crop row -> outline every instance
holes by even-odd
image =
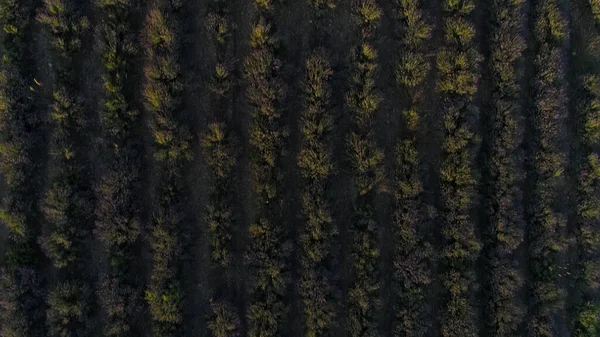
[[[47,232],[41,239],[42,248],[58,270],[58,282],[48,295],[47,323],[49,336],[88,336],[93,330],[91,315],[93,300],[92,290],[86,280],[83,272],[88,254],[86,243],[91,237],[94,221],[94,212],[95,204],[88,153],[90,149],[89,145],[86,106],[79,89],[78,72],[81,66],[82,40],[88,28],[88,20],[79,13],[81,9],[75,2],[64,0],[46,0],[39,20],[46,26],[52,51],[53,69],[52,102],[50,110],[50,118],[53,124],[51,147],[51,153],[55,168],[49,182],[51,186],[43,203]]]
[[[3,55],[0,73],[0,131],[2,135],[0,139],[0,167],[6,182],[6,196],[3,201],[0,217],[10,231],[0,276],[0,292],[3,298],[0,302],[0,336],[37,336],[46,335],[44,320],[45,315],[44,292],[41,276],[40,251],[36,241],[39,233],[41,216],[39,207],[41,178],[43,172],[38,150],[43,142],[42,127],[42,117],[36,108],[37,96],[35,89],[30,90],[28,83],[32,76],[33,70],[27,52],[29,45],[27,39],[35,19],[36,4],[32,1],[6,0],[0,2],[0,25],[5,28],[2,43]]]
[[[576,55],[577,59],[572,71],[576,74],[573,85],[577,95],[573,96],[579,146],[576,171],[577,182],[575,218],[574,255],[577,261],[575,276],[571,289],[572,308],[571,312],[572,322],[571,330],[574,337],[584,337],[597,335],[600,330],[600,230],[597,225],[600,218],[600,200],[598,196],[600,185],[600,159],[597,149],[600,142],[600,69],[598,65],[599,58],[595,50],[600,34],[598,30],[600,21],[597,5],[590,1],[576,1],[572,15],[579,18],[574,30]]]
[[[488,50],[489,54],[485,67],[489,72],[490,104],[485,118],[487,128],[484,134],[489,136],[484,139],[483,154],[485,162],[483,166],[483,188],[485,223],[482,234],[484,246],[483,258],[486,265],[485,276],[482,281],[485,295],[485,302],[483,308],[485,315],[485,329],[490,336],[514,336],[519,330],[524,314],[517,294],[523,283],[518,266],[517,250],[523,240],[523,212],[518,206],[522,198],[519,180],[521,157],[519,150],[521,143],[521,120],[518,116],[521,112],[519,79],[517,75],[520,59],[525,46],[521,33],[523,28],[522,1],[511,1],[498,0],[491,2],[488,9],[490,42]]]
[[[284,95],[284,85],[280,74],[281,62],[277,57],[278,44],[272,19],[275,8],[271,0],[254,0],[257,13],[250,37],[250,51],[243,64],[243,72],[247,85],[246,94],[250,109],[249,141],[250,145],[250,157],[256,210],[249,231],[250,242],[247,256],[250,275],[249,286],[249,304],[247,309],[248,333],[250,337],[267,337],[281,335],[283,322],[287,312],[284,300],[287,291],[290,249],[282,216],[283,175],[282,164],[282,157],[287,135],[282,118],[281,106]]]
[[[441,334],[446,337],[455,336],[471,337],[478,335],[475,320],[474,299],[472,295],[475,279],[474,268],[480,252],[481,245],[476,234],[476,226],[470,215],[473,201],[473,189],[475,182],[473,171],[473,154],[470,146],[473,141],[472,120],[477,112],[472,100],[477,89],[479,56],[475,44],[475,28],[468,18],[474,7],[473,1],[453,1],[447,0],[442,2],[444,43],[437,53],[437,68],[438,72],[437,89],[441,102],[441,117],[443,125],[442,161],[440,169],[441,209],[443,218],[442,233],[444,240],[440,258],[441,278],[444,288],[442,294]]]
[[[150,246],[152,250],[152,271],[150,283],[145,295],[152,316],[154,336],[180,336],[182,325],[182,314],[185,297],[180,278],[183,249],[183,235],[186,223],[185,206],[187,191],[184,176],[184,169],[191,156],[189,131],[182,119],[182,97],[183,85],[179,60],[178,9],[178,2],[165,1],[157,3],[149,9],[146,20],[145,37],[147,57],[144,69],[146,80],[144,91],[145,105],[151,119],[151,129],[153,138],[155,187],[153,193],[153,211],[149,231]]]
[[[227,276],[232,274],[235,267],[233,240],[236,220],[234,209],[236,203],[235,190],[237,181],[234,171],[238,158],[236,146],[238,140],[232,127],[232,80],[233,76],[230,72],[231,62],[233,58],[232,37],[233,26],[231,21],[230,6],[227,1],[219,0],[212,3],[207,14],[207,25],[216,55],[211,85],[211,96],[215,111],[212,117],[213,121],[209,125],[201,140],[203,150],[211,171],[212,184],[205,219],[207,223],[211,250],[211,260],[214,268],[222,277],[213,291],[211,302],[211,311],[208,327],[216,337],[236,336],[241,328],[241,321],[238,313],[232,301],[235,297],[235,291],[230,280]]]
[[[303,224],[298,240],[301,253],[300,259],[299,282],[300,295],[304,316],[304,335],[310,337],[329,335],[336,320],[337,306],[336,298],[337,284],[333,274],[333,248],[338,232],[331,213],[331,200],[327,192],[334,170],[332,156],[332,133],[334,124],[333,107],[331,100],[331,78],[333,74],[328,58],[327,38],[323,33],[322,36],[314,39],[314,48],[305,62],[304,77],[301,85],[303,104],[299,121],[300,145],[297,162],[302,179],[301,206],[301,217]],[[332,1],[310,1],[314,23],[310,28],[317,34],[322,33],[320,25],[329,18],[335,5]]]
[[[301,196],[303,227],[299,239],[302,254],[300,262],[301,276],[299,287],[304,309],[305,336],[323,336],[331,327],[336,309],[333,303],[335,284],[332,278],[331,255],[333,240],[337,234],[337,229],[334,224],[326,191],[326,187],[332,174],[333,167],[331,157],[331,133],[333,122],[330,100],[331,91],[329,83],[332,71],[326,56],[322,52],[314,51],[306,61],[306,73],[303,86],[304,106],[300,119],[301,143],[297,161],[302,178],[303,191]]]
[[[98,195],[96,232],[108,251],[108,271],[101,281],[97,297],[106,316],[104,336],[126,336],[135,331],[135,319],[140,312],[142,301],[142,288],[135,268],[137,255],[136,248],[142,227],[140,216],[141,204],[139,196],[142,189],[141,179],[142,169],[142,145],[137,132],[141,125],[140,113],[134,106],[131,92],[127,92],[128,78],[133,78],[131,70],[138,49],[131,24],[134,13],[131,3],[127,0],[120,1],[100,0],[96,4],[103,21],[99,28],[100,50],[103,67],[104,98],[101,113],[104,158],[105,166],[97,190]]]
[[[397,24],[401,46],[396,74],[396,81],[399,90],[406,101],[401,117],[405,133],[397,145],[395,155],[394,188],[395,192],[393,222],[395,248],[393,257],[394,323],[394,336],[426,336],[431,326],[429,285],[432,281],[432,269],[435,262],[435,253],[425,221],[424,213],[426,204],[423,199],[422,169],[418,151],[420,118],[423,113],[423,91],[430,68],[430,64],[426,57],[425,44],[431,37],[432,28],[426,19],[419,0],[402,0],[397,2]]]
[[[556,332],[555,319],[563,306],[563,295],[559,282],[559,257],[565,246],[562,236],[561,229],[565,222],[561,213],[558,195],[564,168],[564,159],[561,142],[561,125],[566,114],[563,97],[564,93],[562,77],[564,69],[562,57],[562,49],[567,33],[565,24],[556,1],[538,2],[534,8],[534,31],[536,56],[534,62],[534,74],[532,87],[532,108],[529,116],[532,129],[529,150],[530,155],[528,179],[531,185],[531,193],[526,203],[528,214],[528,230],[526,234],[528,243],[529,265],[531,276],[529,287],[530,291],[528,323],[526,327],[528,334],[535,336],[554,336]]]
[[[351,53],[350,81],[346,97],[346,109],[351,117],[351,127],[346,139],[346,151],[350,164],[354,187],[354,212],[350,227],[351,239],[350,250],[351,276],[349,288],[347,308],[347,330],[352,337],[377,335],[377,314],[379,285],[378,250],[378,225],[374,218],[374,198],[383,179],[383,152],[377,147],[374,126],[375,114],[379,107],[381,99],[375,88],[375,76],[377,52],[373,44],[373,36],[383,13],[375,0],[360,0],[353,4],[353,17],[359,31],[359,38]]]

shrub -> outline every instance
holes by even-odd
[[[48,298],[48,308],[47,319],[50,336],[65,337],[87,336],[92,331],[93,326],[90,320],[91,309],[91,294],[89,289],[84,285],[74,282],[67,282],[60,284],[51,291]]]
[[[241,322],[236,311],[230,303],[226,301],[211,302],[211,307],[212,313],[209,318],[208,323],[208,328],[212,331],[212,335],[216,337],[235,337],[240,336],[240,328]]]

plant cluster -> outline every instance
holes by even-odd
[[[39,20],[46,28],[53,53],[54,80],[50,115],[53,125],[51,152],[55,164],[54,173],[50,179],[50,188],[44,202],[44,211],[47,224],[47,233],[41,237],[41,244],[48,257],[59,270],[59,282],[50,292],[48,299],[47,323],[50,336],[86,336],[93,332],[93,321],[91,315],[92,296],[89,295],[89,288],[84,272],[84,264],[88,255],[86,245],[92,234],[95,204],[88,153],[90,149],[88,135],[89,128],[86,124],[86,107],[79,91],[78,71],[82,53],[82,39],[88,27],[87,19],[79,14],[79,7],[75,2],[66,0],[45,0]]]
[[[475,276],[474,269],[481,247],[476,231],[476,226],[470,217],[475,180],[473,174],[473,154],[470,146],[474,139],[470,120],[476,112],[472,100],[477,87],[478,78],[477,71],[479,59],[475,44],[475,28],[468,18],[474,7],[473,1],[456,1],[446,0],[442,2],[444,43],[437,53],[437,90],[440,94],[443,130],[442,157],[440,172],[441,203],[443,220],[442,233],[444,245],[440,257],[443,287],[441,326],[441,336],[476,336],[477,332],[472,292],[474,288]]]
[[[185,217],[185,206],[187,191],[185,187],[184,168],[191,158],[190,133],[182,118],[182,78],[179,62],[179,37],[177,32],[178,22],[177,18],[178,10],[177,2],[165,1],[158,3],[149,10],[146,18],[145,35],[147,58],[144,69],[146,80],[144,91],[146,109],[150,113],[153,141],[156,184],[153,196],[154,207],[149,232],[150,246],[152,250],[152,273],[150,283],[145,295],[152,316],[154,336],[177,336],[181,333],[184,296],[180,277],[183,249],[182,242],[184,233]]]
[[[9,234],[0,275],[0,291],[3,295],[0,301],[0,336],[40,336],[45,334],[44,318],[45,314],[44,291],[40,273],[40,250],[37,242],[40,226],[40,211],[37,205],[41,197],[40,191],[42,167],[39,158],[39,149],[43,141],[42,129],[42,119],[36,106],[36,91],[31,91],[27,83],[32,77],[32,70],[29,64],[27,35],[35,19],[36,4],[32,1],[4,0],[0,2],[0,24],[3,28],[2,44],[3,56],[0,66],[0,168],[4,178],[6,193],[1,205],[0,220],[8,227]]]
[[[523,281],[519,271],[517,250],[523,240],[522,211],[517,205],[521,202],[521,193],[519,185],[521,132],[518,115],[521,111],[518,72],[519,62],[525,46],[522,35],[523,23],[522,7],[523,1],[505,0],[492,1],[488,9],[490,41],[486,66],[488,72],[491,94],[490,103],[486,110],[487,136],[483,152],[485,163],[483,167],[484,184],[483,189],[485,220],[486,225],[483,231],[484,257],[486,268],[483,288],[485,296],[484,311],[487,333],[491,336],[513,336],[518,333],[522,321],[523,311],[518,297]]]
[[[284,86],[279,74],[281,62],[276,55],[278,41],[275,37],[274,27],[271,18],[273,8],[271,1],[255,0],[254,3],[258,10],[258,15],[250,36],[250,53],[244,61],[243,70],[247,85],[246,95],[250,105],[250,124],[249,128],[251,151],[251,165],[253,173],[253,187],[256,197],[256,216],[249,230],[250,245],[247,257],[250,269],[251,278],[249,290],[250,300],[247,314],[249,330],[248,334],[252,337],[267,337],[281,334],[282,323],[287,310],[284,301],[288,281],[288,277],[290,248],[281,212],[282,183],[283,173],[281,168],[284,146],[287,136],[281,114],[281,103],[284,96]]]
[[[396,147],[395,193],[393,223],[395,246],[393,258],[394,320],[394,336],[425,336],[430,329],[431,319],[428,304],[430,297],[428,292],[432,279],[431,272],[435,258],[434,249],[425,233],[424,218],[425,204],[423,199],[422,170],[419,159],[417,134],[419,126],[419,118],[422,113],[423,93],[424,82],[431,67],[425,56],[425,44],[431,37],[432,26],[425,20],[420,0],[398,0],[396,3],[397,17],[401,43],[401,48],[396,75],[396,81],[400,91],[407,99],[407,104],[402,112],[402,118],[405,134]]]
[[[558,192],[563,179],[564,161],[563,147],[561,139],[561,125],[566,115],[566,108],[562,97],[564,93],[562,81],[564,66],[562,60],[562,49],[567,33],[565,24],[556,1],[538,2],[534,9],[534,31],[536,56],[534,60],[534,74],[532,86],[532,108],[529,116],[532,129],[530,146],[529,177],[531,194],[526,204],[528,219],[527,230],[529,267],[531,275],[530,283],[529,316],[527,327],[528,334],[535,336],[555,336],[555,319],[562,305],[563,292],[559,284],[560,267],[559,262],[560,253],[566,248],[561,231],[565,224],[564,216],[560,212]]]
[[[211,3],[207,16],[208,30],[216,51],[216,61],[211,85],[212,97],[216,112],[213,116],[214,121],[210,123],[201,140],[204,152],[211,171],[212,184],[205,216],[210,237],[211,259],[214,267],[225,275],[232,273],[235,268],[233,246],[233,237],[235,233],[234,224],[236,220],[234,213],[236,180],[234,169],[237,162],[237,139],[231,126],[232,122],[232,100],[230,64],[233,57],[232,42],[232,22],[227,1],[221,0],[216,0]],[[219,298],[211,303],[211,310],[208,326],[214,337],[234,337],[240,334],[241,325],[239,315],[235,307],[227,298],[234,295],[228,279],[223,279],[213,292],[213,298]]]
[[[331,90],[329,81],[333,73],[326,56],[322,52],[314,51],[307,60],[303,88],[304,105],[300,118],[299,126],[301,135],[300,146],[297,162],[302,178],[303,190],[301,196],[301,216],[305,224],[299,234],[299,243],[302,254],[300,260],[300,295],[302,299],[305,325],[305,335],[310,337],[326,335],[333,324],[335,313],[334,298],[335,284],[332,277],[331,258],[333,241],[337,235],[337,229],[333,221],[326,189],[332,174],[333,166],[331,156],[331,133],[333,125],[332,107],[330,102]]]
[[[99,183],[98,194],[96,232],[108,251],[109,269],[100,285],[98,297],[107,318],[104,331],[106,336],[128,336],[132,331],[141,303],[141,292],[133,266],[136,261],[135,246],[141,233],[140,213],[141,205],[139,197],[141,190],[142,148],[137,131],[141,123],[140,114],[133,106],[133,99],[127,90],[128,80],[136,51],[133,30],[130,23],[133,12],[132,3],[128,0],[100,0],[96,4],[103,21],[99,28],[100,46],[103,68],[104,99],[101,112],[102,129],[106,155],[104,173]]]
[[[351,172],[355,187],[355,209],[350,230],[352,240],[350,257],[352,265],[352,272],[348,300],[348,330],[352,337],[377,335],[377,318],[379,279],[378,260],[379,256],[378,243],[378,225],[374,219],[373,199],[383,179],[383,152],[376,145],[374,123],[375,113],[378,109],[381,99],[375,88],[375,76],[377,52],[373,44],[373,35],[383,12],[374,0],[358,0],[353,5],[353,17],[360,31],[358,44],[352,50],[350,83],[346,98],[346,107],[351,117],[352,123],[350,132],[346,139],[347,153],[350,160]]]

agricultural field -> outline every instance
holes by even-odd
[[[600,337],[600,0],[0,0],[0,337]]]

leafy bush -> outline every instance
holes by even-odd
[[[212,313],[208,321],[208,328],[212,331],[212,335],[216,337],[236,337],[240,336],[240,327],[241,323],[236,311],[230,303],[226,301],[211,302],[211,307]]]
[[[48,307],[47,320],[50,336],[64,337],[88,336],[93,330],[93,325],[90,319],[91,315],[91,292],[86,286],[76,282],[64,282],[53,289],[50,293],[48,299]]]

